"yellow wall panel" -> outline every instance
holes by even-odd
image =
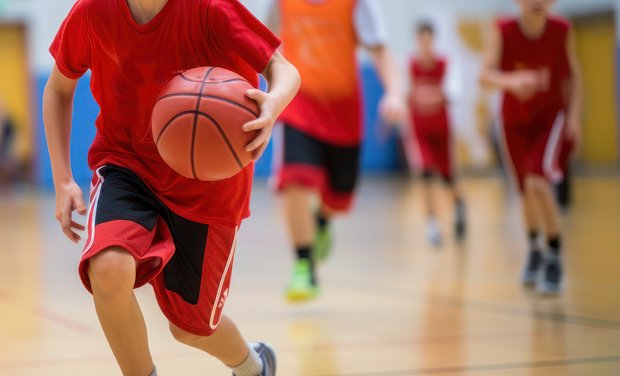
[[[594,18],[578,19],[574,22],[578,56],[581,66],[584,84],[584,123],[582,159],[587,162],[600,163],[614,162],[618,160],[618,135],[616,81],[616,58],[615,25],[612,17],[596,17]]]
[[[12,24],[0,24],[0,96],[6,104],[9,112],[16,124],[17,130],[17,140],[16,151],[19,157],[24,160],[29,160],[32,154],[33,134],[33,125],[31,82],[26,47],[26,36],[25,29],[22,25]]]

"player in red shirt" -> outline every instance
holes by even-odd
[[[441,232],[436,217],[432,177],[436,173],[440,174],[452,193],[455,205],[455,235],[457,239],[463,239],[465,232],[465,207],[462,195],[454,179],[451,137],[448,109],[448,99],[445,93],[444,86],[447,70],[447,61],[435,54],[433,45],[434,33],[433,26],[427,22],[422,22],[417,27],[417,33],[418,55],[412,58],[410,65],[410,74],[412,85],[410,93],[411,123],[413,130],[413,149],[417,150],[415,160],[410,162],[411,166],[419,163],[422,174],[427,214],[427,235],[431,244],[438,245],[442,242]]]
[[[275,375],[275,353],[265,344],[247,345],[232,320],[221,313],[229,290],[238,225],[247,215],[253,168],[252,164],[231,179],[215,182],[203,182],[182,177],[167,166],[158,154],[150,128],[150,114],[160,91],[173,76],[185,70],[200,66],[220,66],[238,72],[257,87],[259,72],[269,81],[269,93],[251,90],[246,94],[260,105],[261,113],[258,119],[244,125],[244,130],[260,130],[259,135],[246,147],[250,151],[266,147],[275,120],[294,96],[299,86],[297,70],[277,52],[280,41],[237,0],[78,0],[62,24],[50,48],[56,63],[45,89],[43,107],[46,132],[56,192],[56,215],[66,236],[77,243],[84,227],[72,219],[72,211],[86,215],[87,209],[80,189],[72,177],[69,150],[73,96],[77,81],[87,70],[91,69],[91,90],[100,107],[96,136],[89,152],[89,165],[95,171],[88,210],[88,236],[79,269],[82,282],[93,295],[98,317],[111,348],[124,375],[143,376],[156,374],[148,345],[145,324],[132,289],[148,283],[152,283],[160,308],[169,321],[171,332],[178,341],[205,351],[229,366],[237,376]]]
[[[319,291],[314,262],[325,260],[331,248],[330,220],[335,215],[347,212],[351,208],[358,175],[359,154],[362,135],[362,118],[361,95],[357,59],[358,46],[366,47],[386,88],[386,93],[380,105],[382,114],[388,120],[400,120],[405,111],[399,79],[398,69],[386,44],[386,32],[378,13],[378,2],[374,0],[272,0],[270,25],[277,29],[283,41],[283,53],[300,71],[302,85],[298,94],[279,119],[283,124],[283,147],[280,164],[277,169],[277,184],[284,196],[287,225],[296,255],[296,260],[292,277],[286,291],[287,300],[302,301],[316,297]],[[313,210],[311,202],[318,195],[319,207]]]
[[[558,166],[558,155],[559,145],[564,134],[576,142],[580,140],[581,94],[580,76],[569,23],[561,18],[549,15],[553,0],[518,0],[521,10],[519,18],[501,19],[492,32],[481,77],[481,82],[504,90],[502,109],[503,129],[506,147],[523,200],[523,215],[529,235],[530,250],[523,274],[523,282],[527,285],[536,283],[540,293],[558,293],[561,287],[562,278],[561,245],[559,215],[551,183],[561,178],[561,172]],[[546,233],[548,252],[542,253],[537,239],[542,228]]]

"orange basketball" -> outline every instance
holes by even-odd
[[[242,125],[256,118],[259,114],[257,104],[246,96],[246,90],[254,88],[247,80],[232,71],[215,67],[201,67],[186,71],[174,77],[160,95],[154,107],[152,115],[152,127],[153,137],[161,156],[170,167],[183,176],[206,181],[222,180],[231,177],[239,172],[255,158],[256,153],[245,152],[245,146],[256,137],[258,132],[243,132]]]

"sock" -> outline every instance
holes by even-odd
[[[531,252],[540,251],[540,248],[538,242],[539,235],[538,231],[533,230],[528,233],[529,244],[530,250]]]
[[[252,346],[248,345],[249,350],[249,354],[245,361],[239,365],[232,368],[234,376],[256,376],[260,375],[263,371],[263,363],[257,352],[256,352]]]
[[[549,237],[548,238],[548,246],[551,253],[555,255],[559,255],[561,250],[561,241],[559,236],[551,236]]]
[[[154,366],[153,371],[148,375],[151,376],[157,376],[157,371],[155,367]]]
[[[311,262],[310,263],[314,262],[313,261],[312,252],[312,247],[310,246],[304,246],[300,247],[297,247],[296,250],[297,259],[300,260],[305,259]]]
[[[320,231],[321,230],[322,230],[329,225],[330,219],[319,212],[316,217],[317,221],[317,225]]]
[[[312,246],[304,246],[298,247],[296,249],[297,260],[307,260],[309,264],[311,273],[312,283],[316,284],[316,279],[314,259]]]

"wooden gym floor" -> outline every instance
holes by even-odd
[[[620,375],[620,178],[586,178],[576,182],[576,206],[565,218],[566,267],[568,281],[562,297],[542,298],[523,288],[518,283],[526,246],[516,201],[500,180],[481,178],[463,182],[469,203],[470,232],[467,241],[459,246],[450,238],[450,206],[446,198],[441,202],[446,241],[440,250],[426,246],[419,185],[403,180],[370,179],[363,184],[354,214],[336,223],[336,253],[319,272],[324,294],[314,303],[291,306],[283,301],[283,292],[291,267],[291,257],[275,197],[259,182],[254,195],[253,217],[243,225],[238,247],[233,292],[226,309],[249,339],[270,341],[278,350],[281,376],[500,375]],[[0,376],[44,375],[48,376],[119,375],[96,318],[90,296],[83,290],[75,270],[81,249],[64,240],[53,218],[53,197],[48,194],[6,192],[0,194]],[[152,351],[161,376],[230,375],[229,371],[204,354],[175,343],[167,331],[165,322],[154,301],[150,287],[137,291],[148,323]]]

